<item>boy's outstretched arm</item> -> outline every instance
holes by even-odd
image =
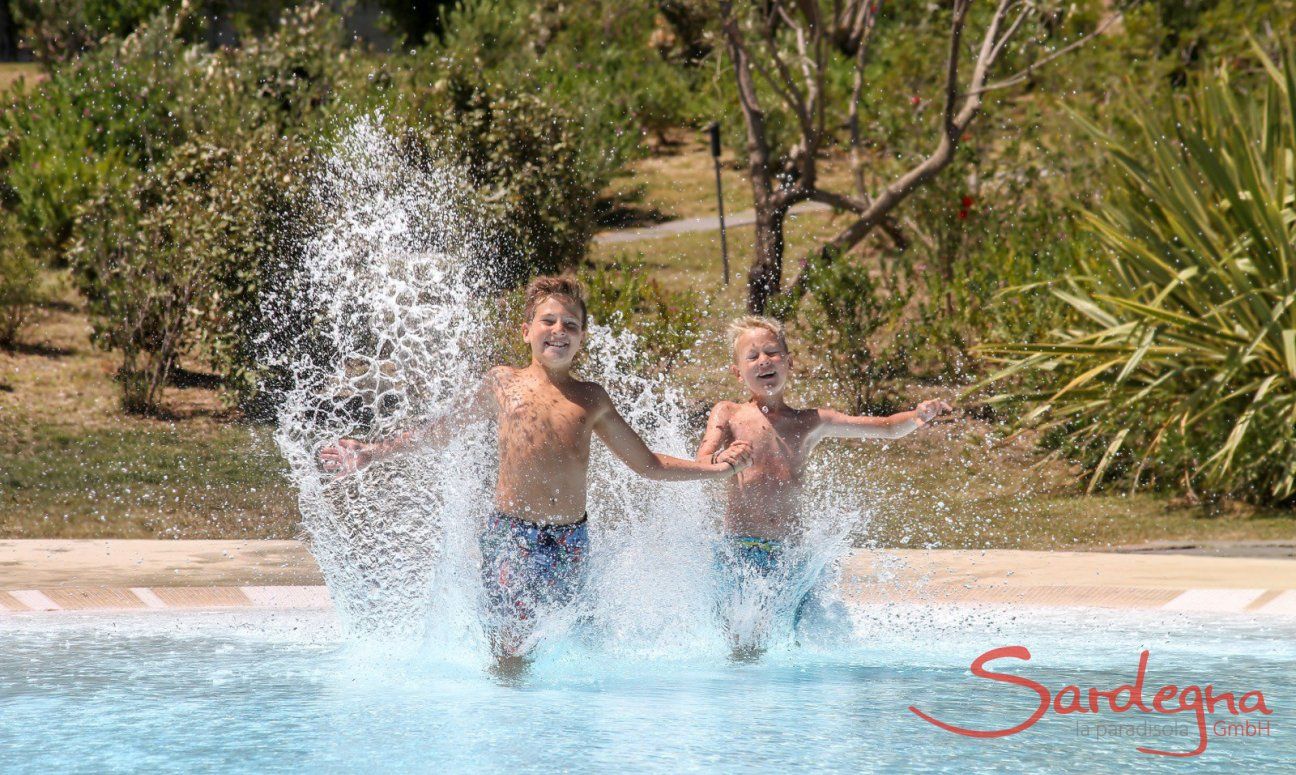
[[[491,382],[497,378],[493,369],[479,384],[462,407],[452,407],[440,416],[422,425],[373,443],[367,443],[355,439],[345,438],[320,450],[319,456],[323,469],[341,478],[380,460],[426,446],[439,447],[445,445],[459,433],[475,422],[486,419],[495,408],[495,400]]]
[[[714,406],[709,416],[705,432],[695,455],[695,460],[699,462],[711,462],[732,440],[732,435],[729,430],[728,422],[732,407],[731,402],[723,401]]]
[[[939,400],[929,400],[919,404],[915,409],[883,417],[853,416],[829,409],[818,409],[821,421],[820,435],[825,438],[871,438],[894,439],[902,437],[927,424],[934,418],[952,410],[948,404]]]
[[[745,443],[734,444],[718,455],[715,462],[701,462],[686,460],[653,452],[617,411],[605,391],[600,388],[601,411],[593,427],[594,431],[613,453],[636,473],[650,479],[666,481],[677,481],[728,477],[750,465],[750,453]]]

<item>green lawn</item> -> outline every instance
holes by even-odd
[[[295,534],[295,502],[282,474],[285,467],[264,430],[233,425],[201,427],[193,422],[157,423],[153,426],[126,422],[121,429],[85,431],[59,426],[40,425],[29,427],[31,443],[0,453],[0,512],[4,512],[3,532],[6,537],[65,537],[286,538]]]
[[[716,197],[714,163],[707,145],[700,134],[687,136],[681,144],[668,152],[656,154],[633,163],[628,172],[613,181],[609,193],[639,199],[640,206],[674,218],[689,218],[716,215]],[[752,209],[751,189],[746,176],[746,169],[736,162],[733,154],[727,150],[721,157],[721,173],[726,215]],[[819,175],[830,190],[852,193],[848,161],[844,158],[834,157],[820,163]]]
[[[126,416],[118,410],[114,356],[90,347],[86,318],[75,311],[64,308],[46,310],[18,352],[0,354],[0,537],[184,537],[292,537],[297,527],[295,496],[282,473],[285,468],[266,430],[231,421],[212,391],[198,388],[172,389],[166,399],[174,418],[165,420]]]

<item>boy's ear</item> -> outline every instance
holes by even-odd
[[[740,372],[736,364],[732,364],[728,367],[731,373],[735,378],[741,380]]]

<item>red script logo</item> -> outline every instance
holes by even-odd
[[[1237,698],[1232,692],[1215,693],[1214,685],[1178,687],[1172,684],[1163,686],[1153,694],[1150,708],[1144,697],[1144,684],[1150,652],[1145,649],[1141,654],[1135,682],[1104,691],[1094,687],[1083,694],[1079,686],[1066,685],[1053,694],[1043,684],[1022,676],[992,672],[984,666],[992,661],[1009,657],[1029,662],[1031,653],[1023,646],[1006,646],[987,651],[971,662],[971,672],[976,677],[1030,689],[1039,696],[1039,704],[1032,714],[1020,723],[1007,729],[989,730],[966,729],[939,720],[913,706],[909,708],[917,716],[946,731],[973,738],[996,738],[1014,735],[1033,727],[1051,708],[1059,715],[1098,713],[1101,700],[1113,713],[1124,713],[1136,708],[1139,712],[1172,715],[1188,712],[1195,714],[1198,737],[1197,747],[1186,753],[1139,747],[1141,753],[1178,757],[1195,757],[1204,752],[1208,742],[1206,720],[1207,713],[1213,714],[1222,702],[1230,715],[1258,713],[1270,715],[1261,690],[1249,691]]]

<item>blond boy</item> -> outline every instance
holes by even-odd
[[[698,462],[718,461],[732,445],[744,445],[750,450],[751,464],[729,482],[724,519],[728,571],[744,578],[796,575],[786,566],[788,548],[799,535],[803,479],[808,458],[819,443],[827,438],[900,438],[924,426],[951,408],[944,401],[924,401],[912,410],[883,417],[853,416],[827,408],[800,409],[789,406],[784,400],[793,363],[782,324],[769,318],[750,315],[734,321],[729,328],[733,356],[732,373],[750,395],[743,402],[721,401],[714,406],[696,456]],[[798,612],[805,599],[794,601]]]

